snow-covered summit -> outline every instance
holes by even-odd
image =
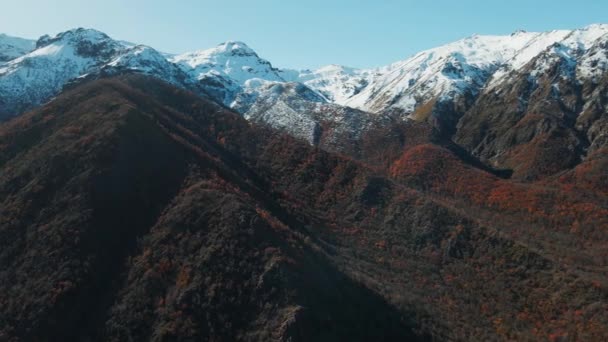
[[[173,57],[171,61],[178,64],[188,73],[199,79],[220,76],[235,81],[240,85],[244,85],[246,81],[253,78],[257,78],[269,81],[284,81],[280,75],[278,70],[273,67],[270,62],[259,57],[256,52],[243,42],[235,41],[228,41],[210,49],[187,53]]]
[[[604,39],[608,36],[608,25],[604,24],[593,24],[581,29],[573,30],[558,30],[541,33],[536,33],[534,37],[496,72],[492,76],[487,85],[487,89],[490,90],[501,85],[504,82],[509,80],[511,73],[516,72],[531,63],[535,65],[530,65],[532,75],[540,75],[544,70],[558,59],[567,59],[571,65],[579,64],[585,62],[580,57],[586,54],[599,40]],[[581,75],[585,76],[584,70]]]
[[[533,32],[517,31],[510,35],[476,35],[442,46],[421,52],[407,59],[382,68],[367,71],[367,75],[375,75],[371,78],[367,78],[369,84],[360,92],[340,103],[345,105],[370,111],[379,111],[389,108],[398,108],[411,113],[419,106],[430,100],[452,98],[469,94],[474,96],[486,87],[492,87],[508,77],[511,72],[519,70],[544,51],[556,44],[560,44],[570,51],[584,52],[592,46],[597,39],[608,34],[608,25],[598,24],[575,30],[557,30],[546,32]]]
[[[46,35],[41,36],[36,43],[36,47],[39,48],[44,46],[58,41],[71,42],[84,41],[88,41],[92,42],[97,41],[110,40],[111,38],[104,33],[100,31],[94,29],[84,28],[77,28],[58,33],[54,36]]]
[[[46,35],[41,37],[35,44],[35,48],[29,52],[0,65],[0,116],[14,115],[45,102],[60,92],[65,85],[78,78],[111,69],[118,70],[135,70],[159,77],[171,82],[178,78],[179,69],[160,54],[151,48],[139,46],[133,46],[113,39],[101,32],[93,29],[76,28],[53,36]]]
[[[99,31],[79,28],[61,33],[55,36],[43,36],[36,43],[36,47],[33,51],[11,60],[0,66],[0,102],[4,104],[0,110],[0,114],[9,114],[16,113],[40,104],[47,100],[59,92],[65,84],[78,77],[91,72],[93,68],[98,67],[123,48],[123,46]]]
[[[35,47],[36,42],[32,40],[9,36],[5,34],[0,34],[0,63],[6,61],[19,57],[33,50]]]
[[[432,101],[456,103],[462,97],[469,104],[481,93],[501,84],[515,73],[533,64],[538,74],[557,57],[569,60],[578,78],[600,77],[606,69],[606,45],[608,25],[596,24],[577,30],[560,30],[545,32],[528,32],[520,30],[508,35],[475,35],[438,47],[424,51],[387,66],[373,69],[357,69],[333,64],[314,70],[277,69],[248,45],[239,41],[229,41],[212,48],[176,55],[161,53],[149,47],[116,40],[97,30],[80,28],[63,32],[54,36],[43,36],[37,42],[19,41],[20,50],[12,54],[9,60],[0,63],[0,114],[11,115],[42,103],[58,93],[66,83],[86,75],[95,75],[99,73],[141,72],[206,95],[245,114],[253,108],[267,108],[271,102],[275,109],[289,102],[291,109],[325,108],[323,104],[334,104],[376,113],[394,109],[406,117],[423,105]],[[3,42],[9,41],[6,36],[0,36],[0,55]],[[281,96],[277,98],[277,89],[283,89]],[[302,101],[311,102],[311,105],[301,105]],[[276,115],[286,111],[275,110]]]
[[[548,34],[519,31],[507,36],[476,35],[442,46],[418,53],[412,57],[377,70],[376,73],[382,75],[374,80],[360,93],[347,100],[344,104],[355,107],[373,111],[379,111],[393,106],[411,113],[423,101],[443,96],[453,97],[467,92],[474,94],[485,85],[488,79],[501,68],[508,70],[514,67],[518,67],[535,53],[519,54],[528,49],[537,50],[536,54],[568,33],[557,31]]]

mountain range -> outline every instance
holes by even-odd
[[[598,24],[579,29],[534,33],[518,31],[506,36],[476,35],[426,51],[384,67],[363,70],[333,64],[316,70],[277,69],[243,42],[229,41],[209,49],[176,55],[116,39],[94,29],[73,29],[35,41],[0,35],[0,185],[0,341],[185,341],[202,340],[225,341],[445,340],[462,341],[604,341],[608,333],[608,25]]]
[[[162,53],[149,47],[115,40],[100,32],[90,29],[77,29],[64,32],[53,37],[43,36],[36,42],[2,36],[0,54],[13,57],[0,65],[0,115],[7,118],[49,101],[68,85],[87,79],[126,72],[136,72],[150,75],[218,102],[240,113],[249,120],[266,124],[316,145],[335,150],[341,150],[336,141],[349,140],[353,143],[372,127],[393,120],[429,121],[481,159],[497,167],[515,168],[509,142],[487,142],[487,134],[481,126],[490,126],[493,135],[509,136],[509,123],[487,122],[490,118],[480,119],[476,112],[486,111],[486,106],[511,107],[513,125],[529,110],[537,94],[544,100],[562,102],[564,92],[569,93],[569,104],[556,103],[562,113],[555,113],[544,126],[566,126],[574,151],[567,159],[573,162],[585,154],[584,150],[603,144],[606,136],[596,133],[605,130],[603,120],[593,120],[598,114],[586,113],[594,100],[582,92],[593,92],[608,67],[606,51],[608,25],[597,24],[576,30],[559,30],[541,33],[515,32],[508,36],[472,36],[459,41],[419,53],[407,59],[381,68],[362,70],[333,65],[313,71],[277,69],[244,43],[233,41],[221,44],[214,48],[178,55]],[[518,93],[506,98],[502,93],[515,84],[521,85]],[[465,128],[458,127],[458,122],[477,121]],[[481,133],[470,132],[473,125]],[[533,172],[521,177],[537,177]],[[499,115],[503,122],[507,115]],[[584,122],[573,122],[591,117]],[[520,102],[508,104],[506,100]]]

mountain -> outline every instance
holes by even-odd
[[[35,48],[35,41],[27,39],[12,37],[5,34],[0,34],[0,63],[22,56],[31,51]]]
[[[261,58],[249,47],[244,42],[230,41],[219,45],[215,48],[174,56],[171,61],[179,65],[185,72],[202,85],[212,95],[227,106],[231,107],[236,96],[243,91],[249,90],[261,81],[273,81],[284,82],[283,78],[279,74],[279,70],[274,68],[269,62]]]
[[[159,78],[176,86],[187,87],[189,84],[188,76],[176,65],[168,61],[164,55],[157,51],[147,46],[141,45],[134,45],[123,50],[107,63],[101,67],[101,72],[105,74],[119,74],[125,72],[136,72]]]
[[[492,85],[497,83],[509,73],[522,67],[535,57],[553,44],[558,43],[582,49],[589,48],[595,40],[608,33],[608,25],[592,25],[583,29],[570,31],[562,30],[539,33],[533,33],[518,31],[508,36],[492,36],[476,35],[436,48],[421,52],[407,59],[382,68],[356,71],[359,75],[368,75],[364,78],[367,85],[350,97],[340,99],[338,103],[374,112],[385,110],[391,108],[397,108],[410,115],[420,106],[436,98],[451,99],[459,97],[476,96],[488,83]]]
[[[1,127],[0,187],[1,283],[0,337],[4,340],[78,340],[171,339],[248,340],[417,339],[409,322],[379,295],[353,281],[331,263],[322,243],[306,232],[305,222],[275,197],[266,176],[245,163],[246,158],[256,156],[282,138],[251,128],[240,116],[206,100],[154,79],[133,76],[89,82],[67,91],[51,103]],[[292,140],[293,146],[312,154],[312,149]]]
[[[361,70],[338,65],[330,65],[313,71],[309,70],[298,71],[294,70],[281,70],[281,75],[285,80],[302,83],[322,94],[328,101],[338,104],[343,104],[350,98],[357,94],[368,85],[369,80],[373,75],[374,71]]]
[[[230,41],[209,49],[178,55],[163,53],[148,46],[119,41],[93,29],[74,29],[33,42],[0,36],[0,84],[0,193],[0,341],[184,341],[201,340],[224,341],[427,341],[608,341],[608,50],[608,25],[592,25],[582,29],[532,33],[519,31],[507,36],[474,36],[423,52],[388,66],[369,70],[333,65],[314,70],[277,69],[243,42]]]
[[[563,174],[530,183],[501,178],[442,137],[428,122],[391,121],[358,138],[360,159],[327,152],[282,132],[246,119],[224,106],[151,76],[129,73],[75,84],[49,103],[0,125],[0,339],[9,341],[52,340],[122,341],[127,340],[303,341],[314,340],[531,340],[558,339],[604,340],[607,336],[607,208],[606,149],[601,149]],[[278,102],[287,101],[291,93],[305,90],[302,85],[277,83]]]
[[[537,41],[533,45],[539,52],[566,33],[557,31],[546,34],[518,32],[509,36],[485,36],[477,35],[446,45],[419,53],[410,58],[379,69],[377,73],[381,75],[374,80],[361,92],[344,103],[352,106],[372,111],[380,111],[389,108],[397,108],[411,114],[419,106],[438,97],[450,98],[470,96],[475,96],[493,74],[501,67],[506,67],[522,49],[527,48],[532,42]]]
[[[260,122],[264,122],[275,128],[281,127],[296,136],[316,144],[341,149],[336,141],[349,134],[351,142],[373,120],[373,116],[358,110],[333,104],[321,93],[302,83],[286,83],[286,73],[273,67],[269,62],[261,58],[243,42],[226,42],[214,48],[176,56],[163,54],[149,47],[117,41],[98,31],[87,29],[77,29],[62,33],[54,37],[44,37],[40,39],[35,50],[6,64],[0,71],[0,88],[4,90],[0,96],[0,114],[10,116],[38,106],[59,93],[67,85],[109,75],[136,72],[156,77],[180,87],[211,98],[242,113],[245,117]],[[279,101],[276,95],[279,88],[286,90]],[[324,138],[320,139],[322,129]]]
[[[376,115],[355,109],[326,102],[323,96],[300,83],[265,82],[252,90],[238,95],[234,103],[233,109],[244,114],[244,118],[252,122],[265,125],[283,131],[312,145],[321,147],[328,150],[353,153],[352,147],[361,139],[362,135],[372,127],[389,123],[389,118],[383,115]]]
[[[260,80],[274,82],[296,82],[304,84],[321,95],[329,102],[375,112],[397,107],[409,114],[427,102],[437,98],[451,98],[465,96],[476,96],[487,83],[491,86],[498,83],[510,73],[519,69],[547,48],[556,43],[584,49],[588,48],[594,41],[608,32],[608,25],[592,25],[583,29],[569,31],[562,30],[539,33],[518,31],[508,36],[490,36],[476,35],[447,45],[421,52],[405,60],[377,69],[362,70],[336,65],[332,65],[312,71],[308,70],[299,71],[286,69],[281,70],[274,67],[243,42],[229,41],[210,49],[177,55],[159,54],[178,66],[195,81],[206,85],[217,93],[216,97],[227,106],[231,106],[233,99],[242,91],[251,90]],[[94,30],[77,29],[60,34],[53,40],[58,41],[65,37],[75,35],[94,45],[96,39],[109,43],[110,38]],[[130,46],[122,42],[111,40],[117,50]],[[36,55],[45,55],[54,53],[48,50],[39,51]],[[37,49],[45,45],[39,43]],[[63,41],[57,44],[67,44]]]
[[[314,70],[277,69],[243,42],[230,41],[210,49],[177,55],[161,53],[150,47],[115,40],[100,32],[88,29],[76,29],[51,37],[41,37],[34,50],[0,65],[0,118],[9,118],[49,101],[66,87],[95,78],[124,73],[141,73],[158,78],[220,103],[259,124],[264,123],[327,150],[361,156],[360,143],[382,131],[391,131],[395,121],[429,122],[446,139],[453,140],[475,158],[495,169],[521,169],[514,174],[522,179],[542,177],[560,172],[581,162],[588,153],[604,146],[606,131],[601,79],[606,71],[606,44],[608,25],[598,24],[575,30],[560,30],[538,33],[518,31],[506,36],[475,35],[447,45],[421,52],[405,60],[380,68],[363,70],[333,65]],[[558,162],[561,151],[545,162],[553,167],[542,166],[540,160],[525,163],[519,153],[526,150],[527,142],[544,140],[538,136],[550,133],[565,136],[557,139],[567,145],[566,157]],[[541,102],[530,106],[530,101],[552,100],[539,94],[543,91],[558,100],[554,105],[563,113],[540,120],[524,120],[552,107]],[[561,71],[552,73],[551,68],[558,61],[562,61]],[[546,73],[563,79],[558,82],[550,80]],[[570,94],[569,103],[561,103],[564,94]],[[528,98],[537,93],[541,98]]]
[[[61,33],[53,37],[43,36],[36,43],[35,50],[0,65],[0,117],[10,117],[38,106],[61,92],[65,86],[105,75],[135,72],[154,76],[181,87],[197,90],[197,86],[191,83],[189,77],[176,65],[167,60],[166,56],[149,47],[115,40],[103,33],[92,29],[79,28]]]
[[[77,78],[85,75],[97,68],[116,54],[125,47],[102,33],[94,30],[76,29],[78,30],[67,31],[54,37],[45,36],[40,38],[36,43],[36,47],[33,51],[0,65],[0,116],[6,117],[18,114],[41,104],[58,94],[67,83]]]
[[[473,106],[464,115],[458,124],[455,141],[488,163],[516,170],[516,176],[526,179],[544,177],[575,166],[591,154],[607,146],[606,103],[602,94],[607,87],[605,58],[608,36],[606,32],[607,26],[594,26],[583,30],[571,32],[562,40],[550,46],[520,68],[496,79],[480,95]]]

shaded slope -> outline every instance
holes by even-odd
[[[134,77],[120,80],[105,80],[76,88],[40,110],[3,126],[0,135],[3,159],[0,179],[2,252],[0,337],[10,340],[69,340],[90,338],[103,340],[146,339],[158,340],[204,338],[216,340],[268,340],[402,339],[415,338],[400,315],[376,294],[356,284],[334,269],[330,262],[306,243],[297,219],[288,219],[289,227],[274,217],[290,217],[259,188],[264,186],[251,171],[218,144],[221,135],[248,129],[248,123],[217,106],[150,79]],[[198,119],[196,123],[177,110],[187,108]],[[183,126],[195,123],[196,135]],[[147,95],[136,89],[145,84]]]

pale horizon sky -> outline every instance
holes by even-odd
[[[285,0],[225,0],[221,1],[195,0],[168,1],[152,0],[89,0],[56,0],[52,1],[30,0],[10,1],[0,0],[0,33],[34,39],[44,34],[54,34],[77,27],[95,28],[108,34],[113,38],[148,45],[163,52],[178,53],[209,48],[228,40],[242,40],[275,66],[285,68],[315,68],[330,64],[339,64],[354,67],[372,67],[385,65],[408,57],[417,52],[476,34],[508,34],[516,30],[539,31],[580,28],[596,23],[608,23],[608,1],[586,0],[571,1],[541,0],[481,1],[465,0],[405,1],[311,0],[298,2]]]

